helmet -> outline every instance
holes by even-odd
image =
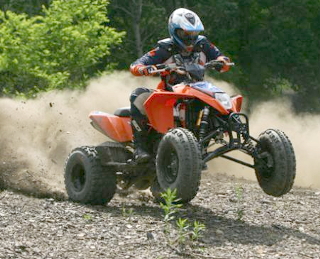
[[[179,8],[174,11],[169,17],[168,26],[169,33],[174,42],[182,49],[188,51],[188,52],[192,51],[193,47],[197,40],[199,33],[205,29],[200,19],[196,13],[187,9],[183,8]]]

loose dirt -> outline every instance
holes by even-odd
[[[182,247],[173,242],[178,236],[174,221],[170,226],[170,234],[164,234],[163,210],[153,202],[151,196],[145,192],[133,192],[126,197],[122,197],[117,194],[107,206],[87,206],[53,198],[38,199],[6,190],[0,193],[0,258],[45,258],[49,259],[68,258],[88,259],[103,258],[235,258],[319,258],[320,242],[320,229],[319,206],[320,192],[296,187],[288,194],[279,199],[264,195],[257,183],[224,175],[204,173],[199,193],[191,203],[181,208],[176,216],[187,219],[191,223],[196,220],[206,225],[206,230],[200,239]]]

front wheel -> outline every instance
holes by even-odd
[[[194,135],[189,130],[182,128],[176,128],[165,134],[159,144],[156,160],[157,178],[157,188],[150,189],[158,200],[160,193],[170,188],[172,190],[176,189],[177,193],[177,197],[181,203],[186,203],[193,199],[197,193],[200,184],[202,164],[202,160],[198,142]]]
[[[66,162],[65,169],[65,187],[70,200],[81,203],[90,204],[104,204],[110,201],[113,197],[116,191],[116,174],[108,168],[101,165],[101,161],[97,152],[96,148],[84,146],[86,147],[75,148],[70,154]]]
[[[289,192],[293,185],[296,172],[296,161],[294,151],[291,143],[289,139],[282,131],[278,130],[269,129],[259,135],[257,148],[258,154],[254,159],[256,176],[260,186],[266,194],[279,197]]]

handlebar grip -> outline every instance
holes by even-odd
[[[166,68],[166,65],[164,64],[157,64],[156,67],[158,69],[162,69]]]

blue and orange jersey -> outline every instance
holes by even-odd
[[[169,38],[158,41],[157,46],[153,49],[145,54],[130,65],[130,70],[132,74],[138,76],[142,76],[139,72],[139,67],[148,65],[165,64],[173,63],[174,61],[173,56],[182,52],[178,48],[174,43],[172,39]],[[217,59],[217,57],[222,56],[222,54],[219,49],[204,36],[200,35],[192,51],[200,54],[200,63],[205,63],[211,60]]]

